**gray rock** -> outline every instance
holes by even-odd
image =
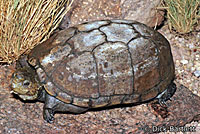
[[[162,23],[164,11],[160,11],[155,9],[160,5],[160,0],[108,0],[78,0],[80,1],[75,1],[70,12],[66,15],[60,26],[60,27],[65,28],[69,26],[74,25],[87,21],[97,20],[106,19],[114,19],[112,18],[118,19],[122,19],[135,20],[146,24],[149,26],[153,27],[158,24],[158,25]]]
[[[200,77],[200,70],[196,70],[194,73],[194,74],[196,77]]]

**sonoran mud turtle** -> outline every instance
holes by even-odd
[[[19,95],[24,100],[32,100],[37,99],[45,102],[43,115],[45,120],[51,123],[54,117],[54,112],[59,111],[76,113],[80,113],[92,108],[105,107],[118,104],[141,103],[157,98],[161,102],[163,102],[171,97],[175,91],[175,85],[173,82],[175,75],[175,69],[169,43],[161,34],[145,25],[135,21],[123,20],[103,20],[84,23],[56,33],[43,43],[37,46],[31,51],[29,55],[23,56],[18,60],[16,70],[12,76],[12,92]]]

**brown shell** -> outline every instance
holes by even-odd
[[[145,25],[135,21],[121,20],[104,20],[100,21],[95,21],[82,24],[61,31],[53,35],[50,39],[34,48],[29,55],[29,63],[33,65],[37,70],[38,75],[46,90],[49,94],[64,102],[84,107],[99,107],[120,104],[140,102],[152,99],[165,90],[174,78],[174,65],[169,43],[161,34]]]

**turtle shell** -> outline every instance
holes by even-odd
[[[41,82],[44,86],[45,89],[49,94],[66,103],[70,103],[79,106],[93,108],[113,105],[118,104],[136,103],[146,101],[152,99],[165,90],[174,78],[174,65],[169,43],[161,34],[145,25],[135,21],[123,20],[103,20],[84,23],[55,33],[52,37],[43,43],[35,47],[28,56],[28,63],[35,67],[35,68]]]

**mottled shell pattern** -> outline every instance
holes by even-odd
[[[123,20],[103,20],[84,23],[61,31],[53,35],[50,39],[34,48],[28,56],[28,62],[35,67],[40,80],[46,90],[49,94],[66,103],[70,103],[76,106],[93,108],[113,105],[118,104],[136,103],[146,101],[154,98],[159,94],[164,91],[174,78],[174,65],[169,43],[161,34],[145,25],[135,21]]]

